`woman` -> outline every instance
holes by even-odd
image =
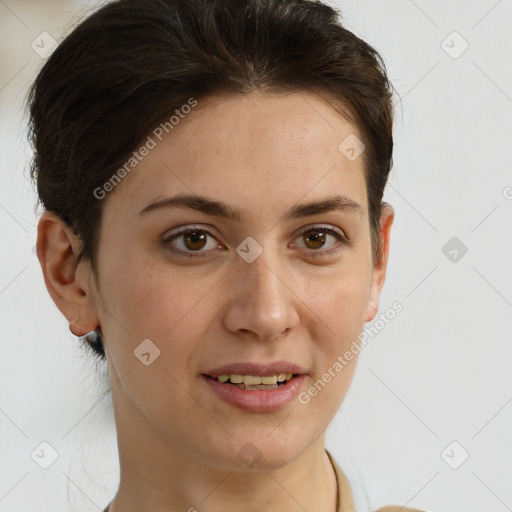
[[[341,404],[354,373],[357,357],[339,360],[377,312],[387,264],[393,208],[381,200],[393,158],[391,87],[378,52],[340,25],[335,9],[321,3],[304,0],[149,0],[121,0],[104,6],[78,26],[57,48],[36,79],[29,98],[34,158],[32,173],[44,211],[38,225],[37,252],[49,293],[70,324],[70,329],[108,363],[118,439],[121,472],[119,490],[105,511],[255,511],[268,510],[342,512],[354,510],[351,488],[338,464],[324,448],[325,430]],[[413,510],[394,506],[380,510]]]

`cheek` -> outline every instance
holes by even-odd
[[[347,341],[347,337],[352,336],[362,329],[367,310],[371,279],[371,267],[351,266],[346,265],[338,272],[320,280],[311,281],[315,286],[309,285],[306,295],[309,302],[308,306],[314,311],[319,324],[324,324],[326,334],[337,342],[330,343],[331,346],[339,346]]]
[[[315,294],[309,293],[309,306],[314,313],[315,331],[313,335],[315,353],[313,355],[315,375],[312,383],[320,381],[311,394],[319,393],[311,401],[328,415],[335,412],[343,399],[352,379],[356,366],[360,343],[358,337],[363,329],[368,303],[368,297],[371,279],[371,266],[347,265],[334,276],[324,282],[323,291],[318,287]]]
[[[112,314],[107,314],[105,319],[108,326],[115,331],[114,338],[119,341],[117,355],[126,359],[141,342],[149,338],[160,350],[159,363],[168,368],[176,367],[185,368],[186,362],[194,347],[193,339],[201,339],[204,330],[211,324],[211,313],[215,311],[215,285],[219,278],[203,272],[199,275],[198,269],[171,268],[170,265],[150,265],[135,259],[123,268],[132,270],[126,274],[111,275],[110,283],[107,283],[108,295],[105,299],[107,307]]]

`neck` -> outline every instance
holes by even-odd
[[[285,510],[289,512],[303,512],[309,510],[336,512],[337,483],[335,473],[324,447],[324,434],[292,461],[278,468],[264,469],[231,470],[197,459],[185,448],[180,447],[178,442],[169,446],[148,422],[137,423],[128,422],[117,425],[121,473],[119,489],[109,508],[109,512],[139,512],[146,509],[155,512],[240,512],[253,512]]]

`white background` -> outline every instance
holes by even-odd
[[[366,510],[359,481],[363,480],[372,510],[385,504],[399,504],[435,512],[503,512],[512,508],[512,335],[512,199],[511,147],[512,93],[512,2],[508,0],[451,1],[401,0],[355,0],[335,3],[341,7],[345,26],[374,46],[383,56],[397,93],[394,166],[385,198],[396,209],[387,282],[381,299],[381,312],[398,300],[405,309],[363,349],[351,390],[328,431],[328,447],[352,481],[360,512]],[[70,29],[77,12],[94,4],[75,1],[46,2],[10,0],[0,2],[0,254],[0,319],[2,330],[0,366],[0,512],[101,511],[117,489],[119,468],[111,404],[92,360],[83,352],[47,292],[33,247],[36,239],[35,195],[28,178],[29,147],[25,140],[22,103],[28,87],[44,60],[31,49],[31,42],[44,30],[58,40]],[[32,460],[31,453],[44,440],[58,451],[58,460],[45,471]],[[468,253],[453,263],[441,249],[454,236],[468,248]],[[458,442],[445,458],[454,466],[465,449],[470,456],[457,470],[450,467],[441,455],[452,441]],[[470,47],[454,59],[466,40]]]

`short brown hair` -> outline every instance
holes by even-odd
[[[311,91],[328,97],[360,129],[366,149],[364,153],[373,261],[380,257],[379,224],[383,193],[392,164],[392,86],[388,80],[384,63],[375,49],[342,26],[340,13],[324,3],[308,0],[117,0],[102,7],[80,24],[62,41],[43,67],[29,91],[30,137],[34,150],[31,177],[36,182],[39,199],[45,209],[55,213],[72,228],[83,244],[78,259],[87,258],[97,275],[96,258],[100,236],[99,229],[103,203],[92,192],[107,181],[126,161],[151,130],[192,97],[198,100],[217,93],[246,94],[257,89],[272,92]],[[96,354],[105,357],[100,335],[95,339],[85,338]]]

